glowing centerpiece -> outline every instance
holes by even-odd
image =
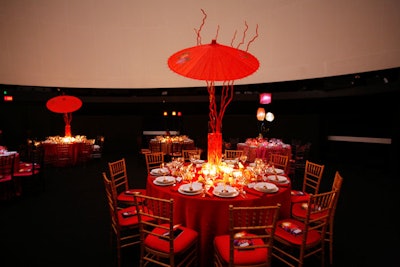
[[[223,45],[217,43],[216,39],[209,44],[205,45],[201,44],[201,37],[200,33],[207,15],[202,11],[204,16],[203,21],[198,30],[196,30],[197,36],[197,46],[184,49],[173,54],[168,60],[168,64],[171,70],[183,76],[194,79],[206,81],[209,95],[209,123],[208,146],[208,163],[218,165],[222,157],[222,120],[227,107],[233,98],[233,84],[235,80],[247,77],[256,71],[259,67],[259,61],[254,56],[247,52],[249,45],[258,35],[258,26],[256,30],[256,36],[248,42],[246,52],[237,48],[244,43],[247,29],[247,24],[241,41],[236,48]],[[219,99],[219,109],[217,102],[215,81],[222,82],[221,91]],[[233,38],[231,43],[235,42]]]
[[[61,96],[54,97],[47,101],[46,106],[50,111],[57,113],[62,113],[64,118],[65,126],[65,137],[71,137],[71,126],[70,124],[72,120],[72,112],[76,111],[81,108],[82,104],[82,102],[79,98],[72,96],[65,95],[61,95]]]

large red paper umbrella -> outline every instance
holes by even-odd
[[[57,113],[62,113],[64,118],[65,126],[65,136],[70,138],[71,134],[71,129],[70,124],[72,120],[72,112],[76,111],[81,108],[82,104],[82,102],[79,98],[72,96],[65,95],[61,95],[61,96],[54,97],[47,101],[46,106],[50,111]]]
[[[199,80],[203,80],[207,82],[207,87],[210,97],[210,126],[213,132],[220,132],[222,119],[226,108],[233,98],[233,81],[249,76],[259,68],[259,62],[257,58],[245,51],[219,44],[214,39],[211,44],[205,45],[200,45],[184,49],[173,54],[168,60],[168,65],[170,69],[179,74],[186,77]],[[218,113],[215,95],[215,81],[223,81],[220,103],[220,112]]]
[[[219,44],[214,39],[210,44],[197,46],[184,49],[175,53],[169,58],[168,63],[169,67],[175,72],[186,77],[200,80],[213,81],[224,81],[237,80],[248,76],[255,72],[259,67],[259,62],[257,58],[245,51]]]

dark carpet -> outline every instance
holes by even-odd
[[[83,166],[60,168],[47,168],[45,174],[45,188],[27,187],[21,196],[10,201],[0,202],[0,267],[49,266],[116,266],[115,248],[110,244],[109,213],[106,203],[101,172],[107,171],[107,162],[125,157],[131,186],[145,187],[146,173],[144,158],[140,155],[132,154],[105,155],[101,158],[93,160]],[[393,162],[381,162],[377,165],[372,162],[325,160],[326,167],[321,190],[329,190],[336,170],[342,174],[344,181],[336,213],[335,230],[334,266],[398,266],[397,254],[399,250],[399,227],[395,218],[398,208],[399,180],[390,166]],[[138,266],[138,247],[124,249],[122,257],[123,266]],[[319,266],[319,260],[309,259],[306,266]],[[299,186],[302,178],[296,177],[293,182],[293,187]],[[272,266],[284,266],[274,260]]]

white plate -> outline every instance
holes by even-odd
[[[161,176],[157,177],[154,181],[153,180],[154,184],[159,185],[170,185],[175,183],[175,178],[172,176]]]
[[[178,190],[179,193],[186,195],[197,195],[201,193],[202,193],[201,189],[200,191],[192,192],[187,192],[183,191],[180,187]]]
[[[226,163],[229,164],[235,164],[239,161],[232,159],[227,159],[223,161]]]
[[[186,193],[191,194],[197,194],[201,192],[203,187],[202,188],[202,184],[198,182],[193,182],[192,185],[190,183],[181,185],[178,190],[179,190]],[[190,187],[192,187],[192,190],[190,190]]]
[[[199,160],[194,160],[193,163],[196,164],[201,164],[205,162],[205,160],[197,159]]]
[[[274,167],[276,174],[277,174],[279,175],[284,173],[284,170],[283,169],[275,168]],[[270,167],[266,169],[266,172],[269,174],[275,174],[272,168],[273,167]]]
[[[154,168],[156,169],[152,169],[150,172],[151,175],[156,176],[161,176],[169,174],[169,169],[167,168]]]
[[[219,197],[229,198],[238,196],[239,192],[234,188],[230,186],[225,186],[225,189],[224,186],[216,186],[213,191],[213,194]],[[222,191],[225,190],[226,192]]]
[[[194,182],[192,186],[193,187],[193,191],[190,191],[189,186],[190,188],[190,184],[184,184],[182,185],[178,188],[178,192],[185,195],[192,196],[200,194],[203,190],[202,190],[203,188],[201,184],[199,183]],[[198,184],[200,184],[200,189],[198,189]],[[198,190],[195,190],[196,189]]]
[[[260,192],[269,193],[273,193],[278,191],[279,189],[275,184],[266,182],[260,182],[255,184],[254,189]]]
[[[280,175],[271,175],[267,176],[267,178],[270,182],[271,181],[279,183],[288,183],[288,181],[287,177]]]

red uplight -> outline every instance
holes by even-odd
[[[13,101],[13,96],[7,95],[4,96],[4,101],[9,102]]]

